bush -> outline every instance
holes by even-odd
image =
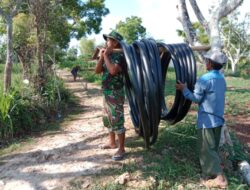
[[[41,109],[38,103],[33,100],[32,101],[32,96],[30,97],[22,97],[19,92],[15,97],[15,103],[16,107],[15,108],[11,114],[12,119],[13,117],[14,135],[16,137],[23,136],[31,133],[33,127],[34,127],[39,123],[36,121],[41,119],[44,115],[43,111],[42,113],[41,110]]]
[[[0,136],[2,139],[6,139],[10,137],[13,137],[13,126],[11,116],[10,114],[14,107],[15,107],[13,104],[13,97],[14,93],[13,92],[9,93],[4,93],[1,89],[0,94]]]
[[[63,81],[56,76],[50,76],[47,81],[48,81],[45,86],[43,91],[42,96],[44,97],[45,103],[48,107],[48,112],[47,114],[49,118],[51,114],[52,112],[52,115],[57,113],[60,108],[59,107],[61,102],[68,102],[70,97],[70,93],[64,88],[64,84]]]
[[[64,82],[57,77],[52,76],[49,77],[41,95],[35,93],[34,89],[29,85],[24,85],[20,83],[20,85],[8,93],[4,95],[2,91],[0,93],[0,131],[1,139],[0,145],[5,144],[14,137],[22,137],[30,134],[34,131],[40,131],[47,128],[44,124],[52,120],[57,119],[58,113],[62,110],[65,105],[70,99],[70,94],[68,90],[64,88]]]
[[[250,77],[250,62],[245,62],[247,63],[241,66],[240,67],[240,76],[246,79],[249,79]]]
[[[236,71],[234,74],[232,71],[226,71],[225,74],[225,76],[236,77],[240,77],[240,71]]]
[[[84,64],[83,60],[77,59],[79,60],[73,60],[75,61],[69,60],[63,60],[63,61],[59,63],[59,67],[62,68],[72,68],[77,65],[82,66]]]

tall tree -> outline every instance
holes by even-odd
[[[205,31],[201,24],[199,22],[196,22],[192,23],[192,26],[195,32],[196,37],[198,42],[203,45],[207,45],[209,44],[209,40],[208,36]],[[189,42],[187,38],[186,34],[183,30],[177,29],[179,30],[176,30],[178,36],[182,37],[187,43]]]
[[[38,65],[38,80],[36,81],[38,89],[43,89],[39,87],[43,87],[46,81],[45,79],[46,73],[46,67],[44,58],[45,56],[45,52],[47,39],[48,23],[48,17],[50,8],[54,9],[50,6],[51,1],[47,0],[28,0],[28,6],[29,4],[31,14],[33,14],[35,19],[35,23],[37,42],[37,46],[36,50]]]
[[[90,39],[82,38],[80,41],[80,50],[81,54],[85,57],[89,57],[93,54],[95,46],[95,41],[94,39]]]
[[[6,23],[7,41],[7,49],[6,62],[4,76],[4,90],[5,92],[10,88],[11,84],[11,77],[13,61],[13,17],[17,14],[22,2],[22,0],[6,0],[0,2],[0,17],[1,15],[4,19]]]
[[[233,14],[233,15],[226,18],[222,20],[221,26],[222,30],[221,30],[224,41],[225,53],[227,54],[229,61],[231,65],[232,73],[235,73],[237,69],[237,66],[241,59],[248,57],[250,52],[250,40],[249,42],[250,36],[249,30],[250,26],[250,14],[246,14],[243,20],[244,21],[239,21],[238,18],[238,14]]]
[[[216,4],[211,9],[211,20],[207,21],[200,10],[197,4],[196,0],[189,0],[189,1],[196,16],[198,20],[201,24],[206,32],[208,34],[211,47],[211,49],[217,49],[221,50],[223,46],[220,35],[219,21],[224,17],[233,12],[236,8],[242,4],[243,0],[220,0],[216,1]],[[197,40],[197,38],[194,30],[192,26],[186,6],[186,0],[179,0],[178,9],[180,14],[179,15],[179,19],[181,22],[183,26],[183,28],[186,34],[188,41],[190,45],[194,45]]]
[[[23,67],[23,79],[30,79],[31,69],[31,65],[34,60],[36,47],[36,36],[33,34],[35,33],[34,28],[34,24],[33,20],[34,20],[33,16],[28,14],[23,13],[19,13],[13,20],[13,31],[14,35],[13,37],[14,41],[13,46],[19,60]]]
[[[98,0],[94,1],[90,0],[85,1],[77,0],[27,0],[30,8],[30,12],[34,15],[35,19],[36,32],[37,38],[37,57],[39,68],[38,72],[40,80],[38,81],[38,85],[43,86],[44,81],[46,72],[45,53],[52,48],[53,50],[57,46],[61,47],[66,48],[71,37],[75,37],[79,39],[87,34],[91,34],[93,32],[98,33],[101,29],[100,24],[101,26],[102,17],[109,13],[109,9],[105,8],[104,0]]]
[[[116,30],[123,36],[127,43],[131,44],[132,43],[136,40],[140,39],[144,37],[145,37],[146,33],[146,29],[143,25],[142,27],[142,19],[136,16],[130,16],[132,17],[127,17],[125,22],[121,21],[116,25]]]
[[[72,60],[70,61],[75,61],[77,58],[78,51],[76,47],[72,47],[68,49],[67,52],[67,59]]]
[[[84,0],[86,1],[78,0],[61,0],[62,10],[62,14],[63,13],[67,19],[71,21],[69,24],[71,30],[70,35],[71,33],[71,37],[75,37],[78,39],[92,33],[99,33],[101,29],[101,27],[102,17],[108,14],[109,13],[109,9],[105,7],[105,0]]]

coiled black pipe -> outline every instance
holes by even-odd
[[[127,65],[127,71],[125,74],[126,95],[130,106],[130,115],[136,131],[143,137],[147,148],[152,144],[156,142],[158,134],[158,126],[161,119],[168,121],[171,124],[175,124],[184,118],[190,107],[191,101],[185,99],[180,91],[176,91],[175,99],[172,107],[168,109],[165,102],[165,96],[164,91],[167,72],[170,62],[172,61],[175,69],[176,81],[186,82],[189,89],[193,89],[196,79],[196,65],[193,53],[190,47],[186,44],[173,44],[157,43],[152,39],[144,39],[140,41],[135,41],[131,46],[121,41],[121,44],[125,57]],[[162,52],[159,51],[160,48]]]
[[[190,47],[184,43],[180,44],[170,44],[158,43],[158,46],[163,48],[167,51],[163,53],[166,54],[162,59],[162,65],[164,72],[162,75],[163,76],[163,80],[165,83],[169,62],[172,60],[175,71],[176,77],[176,81],[180,81],[183,83],[187,83],[188,88],[192,90],[196,81],[196,64],[194,56],[192,51]],[[166,108],[165,104],[163,105],[162,118],[163,119],[168,121],[172,124],[174,124],[178,122],[184,118],[190,108],[191,102],[190,100],[185,99],[180,91],[176,91],[174,102],[170,110]],[[162,86],[165,88],[164,83]]]

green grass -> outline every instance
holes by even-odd
[[[101,83],[101,75],[99,74],[95,74],[93,69],[94,69],[96,62],[94,61],[87,61],[83,59],[79,59],[75,61],[64,60],[62,63],[59,64],[59,68],[68,68],[70,70],[75,66],[77,65],[80,66],[80,71],[78,72],[78,76],[82,77],[89,82],[92,82],[100,85]]]
[[[99,74],[95,74],[94,71],[90,71],[82,69],[79,73],[79,76],[83,77],[84,79],[90,82],[92,82],[100,85],[101,83],[101,75]]]
[[[174,126],[170,126],[165,122],[161,122],[161,125],[159,133],[159,137],[156,144],[153,145],[149,151],[142,148],[143,144],[143,139],[127,139],[126,147],[129,149],[128,153],[129,157],[126,162],[122,164],[119,168],[110,168],[102,171],[102,173],[94,177],[96,182],[92,189],[101,189],[99,190],[113,189],[117,190],[124,189],[131,189],[127,184],[122,187],[114,184],[114,179],[127,171],[134,178],[138,177],[138,173],[140,174],[138,181],[145,186],[136,188],[141,190],[145,189],[150,190],[150,189],[163,190],[167,189],[178,190],[181,186],[184,189],[196,189],[205,190],[206,188],[199,187],[200,171],[196,148],[196,130],[194,121],[196,117],[192,116],[188,116],[183,120]],[[241,183],[239,177],[232,172],[226,172],[230,184],[228,189],[231,190],[237,189],[246,190],[247,186]],[[112,176],[112,180],[104,185],[102,185],[104,175],[107,179],[107,176]],[[141,158],[138,162],[135,158]]]
[[[22,68],[20,64],[15,64],[13,65],[12,78],[12,86],[16,86],[17,87],[21,85],[23,84],[21,84],[22,80]],[[3,88],[4,74],[4,70],[5,66],[4,64],[0,64],[0,88]]]
[[[125,172],[129,172],[132,176],[136,176],[139,171],[140,175],[140,181],[147,184],[143,187],[139,187],[136,189],[154,189],[158,190],[171,189],[180,189],[181,186],[184,189],[207,189],[199,187],[200,171],[199,163],[196,148],[196,116],[190,113],[180,122],[173,126],[168,125],[166,122],[162,121],[157,142],[148,150],[143,149],[144,143],[142,138],[132,139],[127,138],[126,145],[127,149],[129,149],[128,154],[132,159],[128,158],[127,162],[122,164],[120,168],[111,168],[103,171],[95,177],[96,183],[92,189],[98,189],[102,190],[111,189],[130,189],[130,187],[126,185],[122,187],[111,182],[104,185],[100,185],[104,176],[112,176],[112,180]],[[250,109],[250,80],[241,78],[230,77],[226,77],[228,89],[226,93],[226,101],[225,114],[232,117],[239,115],[245,117],[249,117]],[[175,76],[174,71],[170,69],[168,73],[165,90],[167,104],[172,104],[175,94]],[[227,171],[226,174],[229,181],[229,190],[236,190],[234,189],[244,190],[249,188],[244,184],[243,184],[238,174],[232,171]],[[235,157],[239,159],[249,159],[244,150],[244,146],[242,146],[236,136],[232,133],[232,139],[234,143]],[[192,104],[191,110],[196,111],[198,107],[196,104]],[[142,157],[142,161],[136,161],[132,158],[139,158]],[[199,72],[199,77],[203,72]],[[229,123],[233,121],[225,121]]]
[[[94,179],[91,188],[93,190],[117,190],[130,189],[129,185],[119,185],[114,183],[114,179],[125,172],[129,172],[131,176],[139,182],[136,189],[141,190],[150,190],[148,189],[164,190],[168,189],[175,190],[183,188],[184,190],[193,189],[206,190],[198,186],[200,175],[199,163],[196,148],[196,117],[189,113],[181,122],[171,126],[165,121],[160,122],[159,135],[157,142],[148,150],[144,149],[144,143],[142,138],[127,137],[126,146],[128,154],[126,160],[118,167],[105,169],[99,174],[90,177]],[[249,79],[230,77],[226,77],[228,88],[226,95],[226,106],[225,110],[227,116],[232,116],[232,121],[226,121],[232,123],[235,116],[249,117],[250,83]],[[175,95],[175,75],[173,70],[169,70],[166,83],[165,92],[168,96],[166,98],[170,105]],[[248,187],[241,183],[239,176],[233,172],[228,171],[226,174],[229,180],[229,190],[236,190],[234,189],[244,190]],[[234,148],[238,157],[242,159],[249,159],[244,153],[243,147],[239,142],[235,135],[232,135],[234,144]],[[91,71],[87,71],[83,69],[79,74],[90,81],[95,82],[100,84],[100,75],[96,75]],[[69,182],[70,189],[81,189],[81,181],[78,181],[80,177]],[[21,144],[18,142],[13,144],[9,151],[20,148]],[[198,106],[193,104],[191,110],[196,111]],[[12,76],[18,75],[18,70]],[[57,124],[52,128],[57,129]],[[86,68],[85,64],[80,67]],[[0,70],[4,68],[0,65]]]
[[[18,139],[14,139],[10,145],[9,146],[5,148],[1,148],[0,151],[0,156],[2,156],[10,153],[16,150],[20,150],[20,149],[25,146],[23,146],[25,143],[26,147],[28,144],[33,144],[34,140],[34,138],[28,137],[26,138]]]
[[[246,116],[250,116],[250,103],[249,99],[250,95],[250,79],[246,79],[235,77],[226,77],[227,84],[228,88],[226,94],[226,104],[225,111],[227,115],[235,116],[239,115]]]
[[[9,94],[12,93],[14,98],[12,100],[10,109],[7,110],[9,120],[5,120],[1,122],[0,127],[1,134],[7,134],[2,138],[0,140],[0,148],[13,144],[11,143],[15,144],[17,138],[21,139],[31,135],[38,132],[52,130],[50,131],[56,130],[60,127],[56,122],[58,119],[59,112],[62,116],[64,113],[64,108],[71,100],[71,96],[68,90],[64,88],[63,81],[54,76],[51,76],[45,86],[44,86],[42,95],[35,91],[32,82],[28,85],[25,85],[22,81],[22,66],[19,64],[13,64],[12,81],[12,88]],[[2,92],[3,88],[4,65],[0,64],[0,92],[2,96]],[[58,101],[57,86],[60,92],[61,101],[59,104]],[[51,121],[55,121],[55,125],[51,124],[50,125]],[[4,113],[1,108],[0,113]],[[13,125],[9,125],[10,121],[11,121]],[[3,130],[8,129],[10,130]]]

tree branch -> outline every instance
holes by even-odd
[[[243,0],[231,0],[229,3],[228,0],[223,0],[223,2],[222,0],[220,4],[219,8],[220,6],[219,15],[219,19],[220,19],[226,16],[232,12],[243,3]]]
[[[207,20],[205,19],[202,13],[199,8],[198,4],[197,4],[196,0],[189,0],[190,3],[197,18],[201,24],[204,28],[208,35],[210,34],[210,30],[209,29]]]
[[[1,7],[0,9],[0,16],[1,14],[4,18],[6,15],[3,9]]]
[[[11,13],[11,15],[13,18],[16,14],[17,16],[17,14],[22,2],[22,0],[16,0],[16,5],[13,9]]]
[[[188,42],[192,45],[197,41],[196,36],[196,34],[194,30],[191,22],[189,16],[186,6],[186,4],[185,0],[179,0],[178,7],[177,5],[177,9],[179,12],[180,17],[179,15],[179,17],[183,26],[184,31],[186,34]]]

